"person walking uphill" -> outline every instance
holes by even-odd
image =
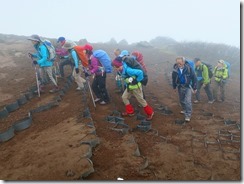
[[[217,94],[220,87],[221,97],[221,101],[224,102],[225,100],[225,89],[226,81],[228,77],[228,70],[227,66],[224,61],[225,60],[219,60],[217,65],[214,69],[213,76],[214,74],[214,79],[213,94],[213,98],[217,101],[218,101]]]
[[[184,109],[180,112],[185,115],[185,121],[188,122],[190,121],[192,114],[192,102],[191,100],[192,96],[192,92],[195,93],[196,93],[197,89],[197,79],[195,73],[189,63],[187,62],[186,61],[184,57],[177,57],[176,59],[176,63],[173,67],[172,78],[173,84],[173,88],[176,92],[176,88],[178,88],[179,98],[182,109]]]
[[[69,58],[69,53],[66,49],[62,48],[66,41],[67,40],[63,37],[59,37],[57,41],[58,44],[60,44],[59,47],[56,48],[56,54],[60,57],[61,61],[59,64],[61,78],[64,78],[64,66],[69,65],[71,67],[71,71],[73,71],[74,65],[74,63],[73,63],[71,58]]]
[[[50,54],[49,53],[47,48],[43,43],[43,42],[39,36],[37,35],[33,35],[27,40],[31,40],[34,47],[37,52],[38,53],[33,54],[29,53],[29,55],[33,58],[38,60],[33,60],[33,64],[38,65],[41,69],[42,73],[42,77],[44,77],[47,75],[52,82],[54,86],[53,87],[49,92],[53,93],[58,91],[59,89],[59,88],[53,76],[53,62],[48,59]],[[44,86],[42,85],[40,85],[40,91],[43,92],[44,92]]]
[[[101,50],[97,50],[93,51],[93,47],[87,43],[84,47],[84,49],[87,55],[90,60],[89,69],[91,75],[94,75],[94,79],[92,83],[92,89],[96,96],[95,103],[100,102],[101,105],[106,105],[110,100],[106,87],[106,73],[109,73],[113,71],[109,71],[107,70],[111,70],[112,66],[111,65],[111,61],[109,57],[105,51]],[[108,63],[107,64],[107,65],[104,64]]]
[[[150,121],[153,117],[154,113],[153,109],[146,101],[143,97],[142,86],[141,82],[143,79],[143,71],[139,69],[135,69],[128,66],[125,62],[114,61],[113,64],[117,71],[122,71],[122,75],[126,84],[126,88],[122,96],[122,99],[125,105],[125,112],[122,113],[122,116],[134,116],[135,112],[133,106],[131,105],[129,100],[133,94],[135,96],[137,100],[144,109],[144,110],[147,115],[147,116],[146,120]],[[121,54],[120,56],[122,60],[122,61],[128,56]]]
[[[194,60],[195,66],[195,70],[197,78],[197,84],[196,101],[195,99],[194,103],[199,103],[200,101],[200,93],[201,87],[203,87],[208,97],[208,103],[211,104],[214,102],[212,93],[210,88],[211,80],[209,75],[209,71],[207,66],[203,63],[201,61],[199,58],[195,58]]]
[[[67,49],[71,56],[71,60],[72,59],[75,66],[73,70],[73,74],[72,74],[78,86],[76,89],[76,90],[80,91],[84,89],[84,84],[86,81],[85,79],[81,77],[82,71],[83,71],[83,67],[79,58],[75,50],[74,51],[74,47],[77,45],[75,43],[70,41],[66,41],[66,42],[63,46],[64,49]]]

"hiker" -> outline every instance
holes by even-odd
[[[60,77],[63,78],[64,78],[64,66],[69,65],[71,67],[71,71],[73,71],[74,65],[74,63],[73,63],[71,58],[69,57],[69,53],[66,49],[62,48],[66,41],[65,37],[59,37],[57,41],[57,42],[59,45],[56,49],[56,53],[59,57],[61,61],[59,64],[60,73]]]
[[[118,48],[114,50],[114,55],[117,57],[114,59],[118,58],[121,52],[122,51]]]
[[[178,88],[178,90],[179,98],[182,109],[181,114],[185,114],[185,120],[186,122],[190,122],[192,114],[192,102],[191,100],[192,96],[192,92],[195,94],[197,90],[197,79],[194,70],[190,64],[186,61],[184,57],[177,57],[176,60],[176,64],[174,64],[173,69],[172,76],[173,88],[176,93],[176,88]]]
[[[125,87],[125,85],[122,78],[121,71],[116,71],[116,75],[115,79],[117,88],[118,88],[119,92],[122,92],[123,94]],[[121,58],[119,56],[121,52],[122,51],[118,48],[114,50],[115,59],[112,61],[112,63],[117,62],[122,62]],[[113,67],[113,64],[112,65]]]
[[[203,87],[207,95],[208,99],[208,103],[210,104],[214,103],[212,92],[210,88],[211,80],[212,75],[210,76],[209,72],[210,72],[207,65],[201,62],[200,58],[195,58],[194,60],[195,66],[195,70],[197,78],[197,91],[195,97],[196,95],[196,101],[195,99],[194,103],[199,103],[200,101],[200,91],[202,87]]]
[[[53,84],[53,88],[48,92],[53,93],[59,91],[59,88],[53,76],[53,61],[52,61],[48,59],[50,55],[50,54],[47,48],[44,44],[40,37],[37,35],[33,35],[27,40],[31,40],[34,47],[37,52],[38,53],[29,53],[30,57],[35,59],[37,60],[33,60],[33,64],[36,65],[38,65],[41,69],[41,78],[45,78],[47,75]],[[40,84],[40,92],[44,92],[44,83]]]
[[[113,66],[117,69],[115,70],[122,72],[122,75],[126,84],[126,88],[122,96],[122,99],[125,105],[125,112],[122,113],[122,116],[130,116],[130,117],[135,115],[135,112],[133,107],[130,103],[129,99],[130,99],[133,94],[137,100],[144,109],[144,110],[147,115],[147,116],[146,120],[150,121],[153,117],[154,113],[153,108],[149,106],[145,99],[143,98],[142,85],[141,81],[142,81],[144,77],[142,69],[136,69],[128,66],[125,60],[128,59],[128,51],[122,51],[119,57],[121,57],[121,58],[123,62],[113,62]]]
[[[82,74],[84,70],[82,65],[81,62],[82,62],[78,56],[77,53],[74,48],[77,45],[74,42],[70,41],[66,41],[64,45],[63,46],[64,49],[67,49],[71,56],[72,60],[73,64],[74,62],[74,67],[73,72],[72,74],[78,86],[76,89],[78,91],[80,91],[84,89],[84,84],[86,81],[85,79],[81,77],[81,73]]]
[[[217,94],[220,87],[221,97],[221,101],[224,102],[225,100],[225,88],[226,82],[228,78],[228,70],[227,65],[226,65],[224,60],[219,60],[216,67],[214,69],[213,73],[214,77],[213,94],[213,98],[217,101],[219,101],[217,97]]]
[[[108,72],[107,70],[106,72],[106,67],[103,62],[103,65],[102,63],[104,60],[102,59],[105,59],[105,62],[106,62],[110,63],[110,67],[111,67],[111,61],[109,57],[105,51],[101,50],[99,50],[93,51],[93,47],[91,45],[87,44],[84,46],[84,50],[88,57],[90,61],[89,68],[90,75],[93,75],[94,78],[92,84],[92,89],[95,94],[97,98],[94,101],[95,103],[100,102],[101,105],[106,105],[110,100],[106,87],[106,76]],[[100,58],[100,56],[103,57],[103,58]]]

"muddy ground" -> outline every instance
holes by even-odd
[[[226,101],[222,103],[207,104],[206,93],[202,93],[202,103],[193,105],[193,114],[191,122],[180,125],[174,122],[178,119],[183,119],[183,116],[179,113],[181,109],[179,105],[178,97],[170,87],[171,69],[175,56],[154,50],[143,49],[148,70],[150,81],[145,89],[146,99],[155,109],[155,114],[152,124],[152,130],[145,132],[135,129],[140,122],[134,117],[125,118],[124,123],[130,127],[124,133],[119,130],[120,126],[115,127],[115,124],[106,121],[106,117],[111,115],[113,111],[124,111],[124,106],[121,100],[121,94],[117,92],[114,79],[116,75],[110,74],[107,79],[107,84],[111,99],[111,103],[105,106],[98,105],[94,108],[89,94],[75,91],[76,86],[73,82],[71,87],[63,97],[58,106],[46,111],[33,114],[33,121],[31,127],[18,133],[10,140],[0,144],[0,179],[5,180],[75,180],[79,179],[92,180],[116,180],[120,177],[126,180],[240,180],[240,91],[239,74],[235,71],[227,86]],[[35,84],[35,77],[32,66],[24,52],[26,48],[18,46],[9,53],[12,57],[1,55],[0,80],[0,104],[1,108],[19,98],[31,86]],[[26,116],[30,110],[49,101],[59,94],[50,94],[46,92],[41,98],[35,97],[7,117],[0,120],[0,129],[2,133],[16,121]],[[99,140],[97,145],[93,146],[80,143],[89,140]],[[137,101],[132,97],[131,102],[143,116],[143,109],[137,106]],[[83,117],[83,112],[87,107],[90,112],[91,118]],[[233,120],[235,124],[227,125],[223,122],[227,119]],[[171,114],[165,114],[164,108],[173,112]],[[65,81],[59,81],[60,86],[64,86]],[[71,72],[67,67],[66,76]],[[88,125],[92,121],[94,127]],[[48,90],[52,86],[47,86]]]

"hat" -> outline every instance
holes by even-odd
[[[66,41],[62,48],[67,49],[67,50],[71,49],[75,46],[77,45],[72,41]]]
[[[224,60],[219,60],[218,63],[224,64]]]
[[[122,62],[117,60],[118,59],[114,59],[112,62],[112,66],[116,67],[117,68],[121,67],[123,64]]]
[[[128,56],[129,54],[130,53],[126,50],[123,50],[119,56],[120,57]]]
[[[65,41],[65,37],[59,37],[57,41],[57,43],[64,41]]]
[[[32,35],[32,36],[28,38],[28,40],[40,42],[42,41],[40,37],[37,35]]]
[[[83,46],[84,50],[87,50],[92,51],[93,49],[93,48],[90,44],[86,44],[85,46],[84,44],[84,48]]]

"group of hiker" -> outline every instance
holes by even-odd
[[[191,120],[192,112],[192,94],[195,94],[196,100],[193,102],[196,104],[200,103],[201,98],[200,97],[200,91],[202,87],[203,87],[207,95],[209,104],[213,104],[216,101],[221,102],[225,102],[225,88],[226,82],[229,77],[229,69],[228,67],[229,63],[223,60],[218,60],[217,65],[212,72],[211,65],[202,62],[200,58],[195,58],[194,61],[187,60],[183,57],[176,57],[176,63],[173,67],[172,77],[173,87],[174,90],[178,89],[179,97],[180,102],[182,109],[181,113],[185,115],[185,121],[188,122]],[[211,83],[212,85],[211,78],[214,77],[213,86],[213,90],[211,90]],[[219,88],[221,93],[219,100],[217,95]]]
[[[137,99],[139,106],[143,108],[147,116],[146,120],[152,120],[154,114],[154,110],[145,99],[144,88],[147,84],[148,80],[147,70],[141,53],[137,51],[131,53],[126,50],[115,49],[114,51],[115,59],[112,61],[107,53],[102,50],[93,50],[92,45],[86,44],[83,46],[78,46],[75,42],[65,39],[65,37],[60,37],[56,40],[58,45],[55,49],[48,40],[43,40],[37,35],[32,35],[29,39],[32,43],[37,53],[29,53],[29,55],[32,59],[33,63],[37,69],[39,85],[39,92],[43,93],[45,91],[44,87],[48,77],[54,87],[49,91],[52,93],[59,91],[60,87],[59,87],[55,78],[58,75],[53,70],[55,63],[59,71],[59,79],[65,79],[64,68],[67,65],[71,66],[72,74],[77,84],[77,90],[80,91],[84,89],[84,86],[89,78],[93,78],[92,86],[92,90],[96,97],[92,102],[106,105],[111,101],[106,86],[106,78],[108,73],[112,73],[113,67],[116,72],[116,82],[117,86],[123,94],[122,96],[122,100],[125,105],[125,110],[122,114],[122,116],[135,116],[135,110],[130,101],[132,95]],[[225,85],[229,75],[227,66],[224,60],[219,60],[218,63],[213,72],[210,70],[208,65],[203,62],[198,58],[195,58],[194,61],[189,61],[182,57],[177,57],[176,62],[173,67],[172,76],[172,82],[174,90],[178,89],[179,98],[182,109],[181,113],[185,115],[185,121],[189,122],[192,115],[192,94],[195,94],[196,98],[195,103],[199,103],[201,99],[200,96],[200,90],[203,87],[208,97],[208,103],[213,104],[217,99],[217,93],[220,87],[221,95],[221,101],[225,101]],[[213,93],[211,90],[211,77],[214,76]],[[55,60],[59,60],[58,64]]]

